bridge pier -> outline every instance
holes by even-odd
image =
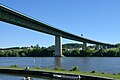
[[[104,49],[102,44],[101,46],[100,44],[100,49]]]
[[[96,44],[95,50],[99,50],[100,49],[100,45]]]
[[[103,49],[107,49],[107,46],[105,45],[100,45],[96,44],[96,49],[95,47],[96,50]]]
[[[87,50],[87,43],[85,42],[83,42],[82,50]]]
[[[104,45],[103,48],[103,49],[107,49],[108,47]]]
[[[60,36],[55,36],[55,57],[62,57],[62,37]]]

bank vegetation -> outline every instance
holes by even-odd
[[[86,50],[81,50],[80,47],[81,49],[81,45],[75,44],[67,44],[69,45],[64,45],[62,52],[63,55],[67,57],[120,57],[120,50],[119,46],[115,48],[108,49],[104,50],[106,49],[95,50],[94,47],[91,47]],[[55,51],[54,46],[51,46],[47,48],[45,47],[41,47],[39,45],[28,47],[20,47],[22,48],[18,47],[4,49],[0,49],[0,57],[53,57],[55,55]]]

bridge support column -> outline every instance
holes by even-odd
[[[55,36],[55,57],[62,57],[62,37],[60,36]]]
[[[85,42],[83,42],[83,45],[82,50],[87,50],[87,43]]]
[[[101,46],[100,44],[100,49],[104,49],[102,44]]]
[[[96,44],[95,50],[99,50],[100,49],[100,45]]]
[[[103,46],[103,49],[107,49],[107,46]]]

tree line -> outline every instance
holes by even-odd
[[[120,57],[120,50],[113,50],[115,49],[111,50],[113,49],[109,50],[103,50],[105,49],[96,50],[88,50],[90,49],[86,50],[81,50],[75,49],[77,50],[71,50],[67,51],[69,50],[64,50],[63,53],[64,56],[71,57]]]
[[[27,49],[23,49],[17,50],[19,49],[11,50],[0,50],[0,57],[53,57],[55,54],[55,50],[50,49],[43,47],[41,48],[37,48]],[[106,50],[102,49],[98,50],[88,50],[90,49],[83,51],[85,50],[80,50],[77,49],[73,50],[63,50],[63,55],[67,57],[120,57],[120,50]]]
[[[54,54],[54,50],[48,50],[47,48],[43,47],[41,48],[33,48],[29,49],[31,48],[23,49],[21,49],[17,50],[19,49],[5,50],[0,50],[0,57],[52,57]]]
[[[55,56],[55,53],[54,46],[48,47],[49,48],[43,47],[38,46],[40,45],[35,45],[37,46],[25,47],[19,48],[17,47],[5,49],[0,49],[0,57],[51,57]],[[88,48],[87,50],[80,50],[77,48],[73,50],[74,49],[64,49],[62,50],[62,54],[67,57],[120,57],[120,47],[119,49],[120,45],[117,45],[118,47],[114,49],[110,49],[104,50],[105,49],[96,50],[92,49],[92,50]],[[74,44],[71,45],[74,46]],[[66,44],[65,46],[67,46]]]

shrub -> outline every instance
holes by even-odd
[[[10,67],[17,67],[15,68],[19,67],[16,63],[15,65],[11,65]]]
[[[93,70],[92,72],[91,70],[91,73],[95,73],[97,72]]]
[[[60,70],[65,71],[65,69],[59,67],[55,67],[55,68],[52,69],[55,70]]]
[[[78,67],[74,66],[76,67],[74,67],[69,71],[80,71]]]
[[[37,69],[41,69],[42,68],[38,66],[34,67]]]
[[[116,75],[116,73],[113,73],[113,75]]]
[[[103,71],[101,74],[105,74]]]

